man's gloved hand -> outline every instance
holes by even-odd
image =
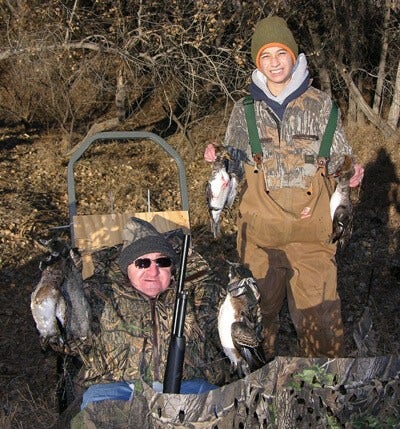
[[[359,164],[354,164],[354,168],[355,172],[353,176],[351,178],[349,183],[350,187],[356,187],[360,185],[364,176],[364,168]]]
[[[204,159],[208,162],[214,162],[216,158],[216,155],[215,148],[214,144],[211,143],[207,145],[207,146],[204,153]]]

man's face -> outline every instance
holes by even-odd
[[[133,287],[149,297],[153,298],[162,292],[163,292],[170,286],[172,271],[172,264],[168,267],[162,266],[168,261],[164,258],[170,259],[169,258],[160,253],[150,253],[142,256],[136,260],[137,263],[134,262],[128,266],[127,273],[130,281]],[[150,265],[146,268],[140,268],[140,266],[144,266],[148,264],[150,259]],[[160,258],[163,258],[158,262],[156,260]]]
[[[262,51],[259,61],[259,69],[266,77],[268,86],[273,95],[278,95],[286,86],[290,80],[293,67],[294,66],[293,59],[289,52],[281,47],[268,47]]]

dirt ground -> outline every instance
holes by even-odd
[[[0,289],[0,428],[50,428],[57,418],[56,381],[56,357],[52,352],[41,350],[29,306],[31,293],[40,277],[38,263],[45,253],[36,240],[48,237],[56,230],[67,236],[69,222],[66,171],[70,146],[61,136],[17,129],[2,128],[0,132],[0,249]],[[400,204],[399,181],[400,170],[399,141],[386,141],[372,127],[347,131],[357,158],[365,167],[365,177],[361,188],[351,193],[355,208],[354,230],[350,243],[338,252],[339,289],[346,332],[346,356],[374,356],[398,353],[400,342],[400,264],[399,241]],[[80,213],[99,213],[129,210],[146,211],[150,200],[150,210],[179,209],[177,173],[174,162],[162,151],[149,142],[111,143],[94,145],[82,159],[76,169],[77,197]],[[204,148],[211,139],[221,139],[226,119],[223,112],[192,129],[192,148],[180,134],[169,137],[168,141],[184,159],[188,183],[192,231],[195,245],[221,275],[222,282],[226,282],[226,259],[235,261],[235,211],[224,213],[221,239],[215,240],[211,236],[203,189],[211,168],[201,159]],[[284,307],[279,342],[279,355],[297,355],[295,333]]]

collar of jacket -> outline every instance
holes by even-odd
[[[249,91],[253,98],[257,101],[263,101],[270,107],[280,120],[282,120],[286,108],[289,103],[293,100],[297,98],[305,92],[309,86],[310,81],[307,75],[307,78],[303,81],[299,87],[286,97],[284,101],[280,103],[268,97],[266,93],[255,84],[251,83],[249,86]]]

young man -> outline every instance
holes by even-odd
[[[240,160],[247,181],[241,194],[238,218],[237,249],[242,262],[249,267],[257,281],[260,292],[264,329],[264,347],[267,357],[275,356],[275,343],[279,325],[279,313],[287,297],[290,314],[297,332],[301,353],[307,356],[341,356],[343,343],[343,332],[340,301],[337,291],[337,274],[335,258],[336,245],[328,243],[332,228],[329,204],[332,188],[318,161],[319,150],[333,102],[328,95],[312,87],[305,54],[298,54],[298,46],[284,19],[273,15],[262,20],[256,25],[251,44],[251,55],[256,66],[249,89],[254,102],[255,118],[262,151],[258,158],[253,159],[245,113],[244,99],[239,100],[233,107],[224,142],[235,168]],[[333,138],[327,168],[330,175],[341,169],[346,154],[352,157],[352,151],[347,141],[339,117]],[[205,160],[214,161],[214,147],[210,145],[206,148]],[[358,168],[351,185],[357,185],[363,170]]]

